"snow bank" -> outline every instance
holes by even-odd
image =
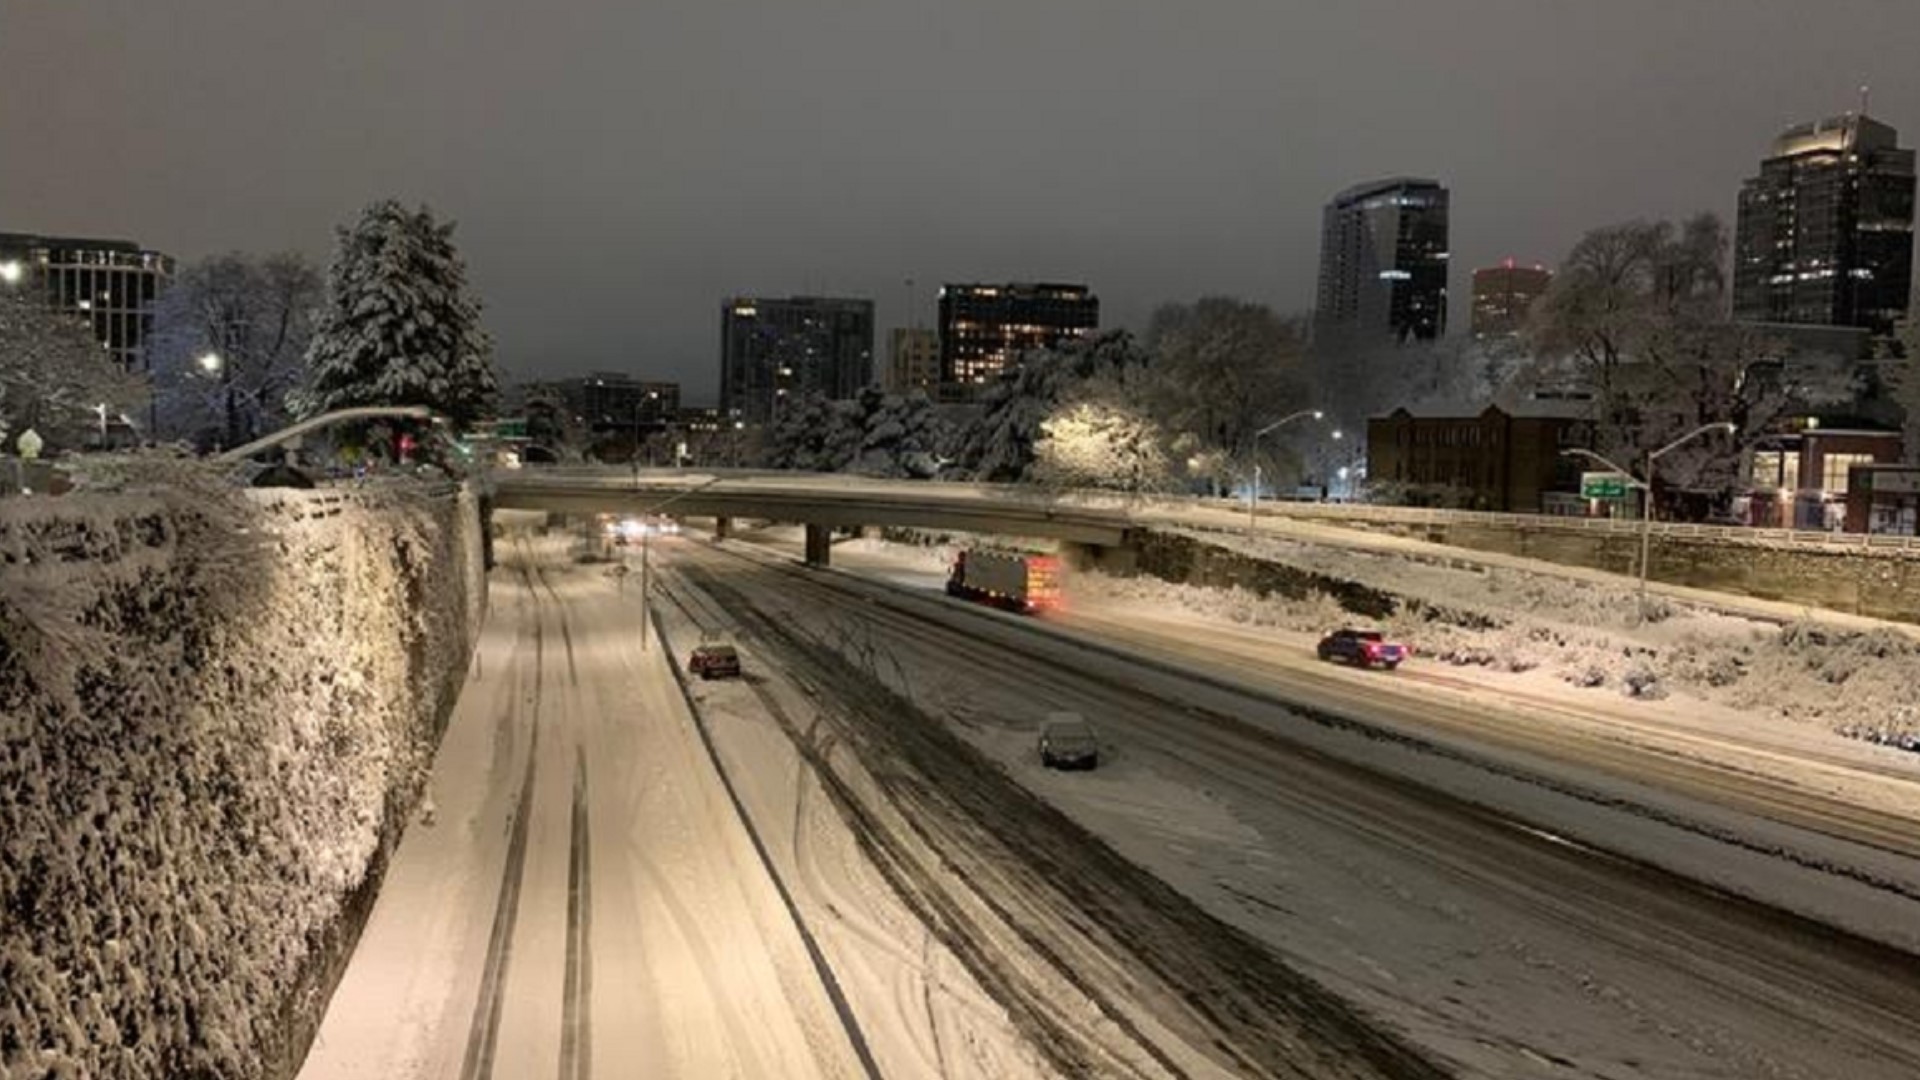
[[[1175,606],[1248,624],[1312,633],[1355,620],[1371,621],[1414,643],[1421,654],[1454,664],[1516,673],[1539,669],[1576,686],[1654,700],[1677,692],[1769,717],[1818,724],[1861,738],[1920,749],[1920,706],[1912,694],[1913,672],[1920,669],[1920,641],[1891,630],[1862,631],[1839,628],[1811,619],[1782,625],[1724,614],[1655,595],[1645,624],[1637,621],[1638,596],[1631,584],[1612,585],[1468,562],[1446,565],[1394,555],[1267,537],[1236,540],[1231,548],[1201,534],[1155,531],[1143,544],[1138,578],[1085,574],[1075,580],[1075,592]]]
[[[167,465],[164,476],[130,476],[118,490],[54,500],[0,502],[0,1078],[56,1076],[257,1078],[289,1074],[299,1060],[401,826],[416,801],[439,734],[456,696],[485,600],[478,500],[454,486],[244,493],[188,466]]]

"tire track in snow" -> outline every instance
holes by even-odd
[[[695,731],[747,835],[763,869],[783,904],[847,1037],[868,1080],[881,1080],[882,1074],[859,1022],[831,966],[787,885],[780,874],[720,755],[693,696],[684,671],[677,663],[670,662],[669,667],[691,717]],[[656,613],[653,628],[659,641],[667,640]],[[685,603],[676,600],[684,610],[691,614]]]
[[[839,708],[823,714],[842,727],[843,741],[859,755],[912,769],[915,780],[890,786],[889,795],[916,842],[976,871],[999,866],[970,843],[954,844],[974,826],[1007,846],[1016,880],[1082,918],[1097,909],[1092,921],[1134,948],[1134,960],[1164,979],[1236,1071],[1252,1075],[1320,1076],[1336,1060],[1346,1075],[1443,1076],[1448,1071],[1335,996],[1090,837],[1005,778],[935,722],[900,723],[919,711],[838,654],[837,642],[816,638],[779,610],[754,601],[769,596],[804,607],[803,593],[838,595],[840,584],[718,546],[714,557],[760,566],[778,585],[748,595],[753,583],[723,581],[707,567],[687,567],[682,575],[765,641],[782,645],[789,672],[800,668],[815,685],[831,686]],[[994,962],[976,918],[956,908],[939,883],[926,881],[910,856],[891,868],[902,895],[944,936],[953,952],[1016,1017],[1033,1025],[1029,1036],[1069,1075],[1088,1075],[1105,1047],[1064,1027],[1037,987]],[[1099,985],[993,890],[983,890],[961,873],[967,892],[1035,957],[1075,988],[1111,1024],[1171,1076],[1186,1072],[1121,1009],[1111,987]],[[834,790],[880,853],[893,856],[902,840],[872,820],[857,795]],[[888,632],[911,632],[902,619],[889,618]],[[884,602],[869,615],[892,614]],[[965,821],[958,835],[946,830]]]
[[[586,1080],[591,1074],[591,909],[590,846],[586,761],[584,747],[577,747],[573,804],[568,896],[568,922],[562,1017],[562,1039],[559,1063],[559,1080]]]
[[[511,828],[511,835],[479,994],[461,1075],[462,1080],[491,1080],[498,1043],[504,984],[511,955],[511,946],[518,910],[536,776],[539,730],[536,725],[529,745],[527,765]]]
[[[566,605],[548,579],[544,570],[536,565],[533,572],[540,585],[552,600],[557,614],[566,655],[570,684],[579,686],[579,681],[570,626],[566,612]]]
[[[504,988],[519,905],[535,786],[539,736],[538,713],[544,678],[544,630],[538,593],[524,565],[519,571],[532,602],[535,651],[534,692],[530,701],[530,737],[524,776],[510,828],[510,837],[481,983],[460,1076],[462,1080],[491,1080],[498,1046]]]

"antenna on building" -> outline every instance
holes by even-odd
[[[905,284],[907,303],[907,313],[906,324],[909,328],[918,329],[917,311],[915,307],[915,279],[910,276],[905,279]]]
[[[1870,100],[1870,86],[1863,84],[1860,88],[1860,110],[1859,115],[1863,117],[1867,116],[1869,110]]]

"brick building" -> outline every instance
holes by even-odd
[[[1542,401],[1520,403],[1507,410],[1490,404],[1477,413],[1458,408],[1403,408],[1368,421],[1367,476],[1375,484],[1405,485],[1411,498],[1482,510],[1529,513],[1541,512],[1548,492],[1577,493],[1582,464],[1561,453],[1567,448],[1592,446],[1592,426],[1579,402]]]
[[[1901,460],[1902,439],[1898,432],[1811,426],[1795,432],[1772,436],[1757,443],[1748,462],[1748,491],[1735,500],[1734,513],[1747,523],[1762,527],[1839,530],[1845,524],[1850,490],[1856,467],[1894,464]]]

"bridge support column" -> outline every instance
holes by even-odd
[[[832,529],[828,526],[824,525],[806,524],[805,529],[805,563],[810,566],[827,567],[830,563]]]
[[[732,518],[724,516],[718,516],[714,518],[713,535],[715,540],[729,540],[732,530]]]

